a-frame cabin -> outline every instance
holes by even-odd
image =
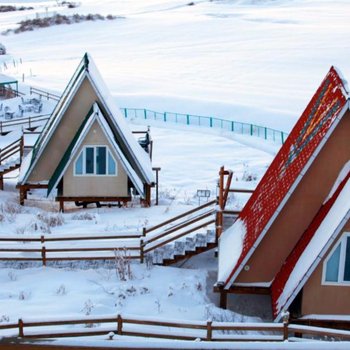
[[[60,202],[61,211],[65,201],[71,201],[84,203],[105,201],[112,202],[126,202],[131,200],[132,193],[138,194],[145,203],[149,205],[150,201],[151,188],[154,184],[154,180],[150,157],[135,139],[124,118],[105,85],[90,55],[85,54],[37,141],[33,149],[22,163],[18,185],[20,192],[20,201],[23,205],[27,191],[33,188],[47,188],[48,196],[52,191],[57,190],[56,200]]]
[[[331,285],[320,277],[324,275],[321,255],[325,260],[335,240],[346,231],[349,205],[349,200],[339,219],[336,213],[337,204],[349,185],[345,176],[343,182],[339,184],[340,173],[346,173],[346,165],[350,159],[350,122],[349,99],[346,84],[336,69],[332,67],[313,97],[237,219],[232,226],[222,234],[219,240],[219,258],[218,281],[214,289],[221,293],[221,306],[225,307],[228,293],[266,294],[272,296],[272,306],[274,320],[280,320],[284,310],[291,308],[297,318],[312,314],[322,315],[337,314],[350,315],[350,305],[349,298],[344,296],[350,292],[350,277],[344,274],[344,269],[350,269],[350,244],[346,245],[346,238],[342,251],[342,277]],[[327,296],[338,297],[337,306],[333,308],[334,302],[327,300]],[[312,299],[318,292],[322,297]],[[323,228],[329,222],[328,230]],[[321,234],[325,229],[327,234]]]

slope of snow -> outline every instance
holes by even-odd
[[[72,9],[58,7],[55,1],[26,1],[22,3],[34,5],[35,9],[30,11],[0,14],[0,31],[14,26],[22,19],[42,16],[56,12],[64,14],[85,13],[95,13],[120,15],[126,18],[106,21],[57,26],[17,35],[2,36],[2,41],[14,58],[23,58],[23,65],[18,68],[18,77],[24,72],[27,83],[59,91],[63,89],[83,53],[87,51],[91,53],[114,96],[118,97],[119,105],[207,115],[214,115],[261,124],[288,131],[301,113],[309,99],[331,65],[336,65],[343,71],[345,76],[350,76],[349,60],[350,48],[344,41],[349,35],[348,19],[350,11],[350,3],[346,1],[324,1],[320,0],[292,1],[196,1],[194,6],[186,6],[187,2],[180,0],[122,1],[103,1],[82,0],[80,8]]]

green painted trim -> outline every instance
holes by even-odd
[[[61,160],[50,179],[48,184],[47,197],[51,192],[52,190],[59,178],[60,178],[65,167],[70,158],[71,154],[71,153],[79,138],[87,122],[92,116],[94,111],[93,106],[92,106],[75,135],[67,149],[64,154]]]

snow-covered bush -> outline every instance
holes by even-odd
[[[64,224],[64,219],[61,213],[54,213],[48,214],[50,213],[38,213],[36,217],[38,221],[37,229],[40,229],[42,232],[47,233],[51,233],[51,229],[52,227],[61,226]],[[34,223],[34,227],[37,224],[37,223]]]
[[[22,209],[22,207],[16,203],[9,201],[10,202],[1,203],[0,206],[0,213],[1,219],[0,217],[0,222],[2,222],[6,220],[11,223],[13,223],[16,219],[17,214],[21,213]]]
[[[96,219],[95,215],[91,214],[87,212],[83,212],[85,213],[77,213],[71,216],[72,220],[87,220],[91,221]]]
[[[133,274],[131,268],[131,260],[126,249],[122,249],[124,250],[115,250],[115,268],[117,277],[122,281],[125,281],[133,279]]]
[[[57,288],[56,293],[58,295],[62,295],[62,296],[67,294],[67,292],[66,288],[64,284],[62,284]]]

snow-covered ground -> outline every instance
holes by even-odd
[[[251,0],[196,1],[190,7],[187,0],[109,0],[103,1],[81,0],[78,8],[58,7],[56,1],[29,0],[15,1],[1,0],[0,4],[34,6],[33,10],[0,14],[0,31],[16,27],[20,20],[55,14],[96,13],[123,16],[114,20],[57,26],[19,34],[0,35],[10,54],[0,58],[1,72],[25,80],[24,91],[31,85],[61,93],[85,51],[91,53],[119,105],[125,107],[136,107],[220,117],[253,123],[289,131],[331,65],[337,65],[349,77],[350,47],[346,40],[349,35],[350,1],[298,0],[255,1]],[[248,321],[247,317],[220,310],[213,305],[209,297],[208,271],[215,272],[216,260],[211,258],[210,263],[188,264],[188,270],[168,267],[154,267],[149,270],[135,262],[132,267],[134,277],[126,282],[119,281],[114,270],[101,266],[97,269],[33,267],[24,270],[7,267],[0,268],[0,324],[16,320],[20,317],[96,315],[123,313],[197,320],[213,319],[231,321]],[[72,207],[63,215],[62,225],[50,228],[53,235],[125,232],[139,232],[143,226],[157,223],[199,204],[196,189],[209,189],[215,198],[218,171],[221,164],[234,171],[234,186],[254,188],[273,158],[278,146],[250,137],[225,134],[220,131],[157,123],[151,123],[154,151],[153,166],[160,166],[160,206],[145,209],[135,204],[128,208],[77,209]],[[0,194],[0,235],[42,234],[46,228],[37,215],[46,211],[57,217],[57,204],[51,199],[39,199],[41,191],[33,191],[23,209],[17,206],[17,194],[14,190],[15,174],[8,174],[5,191]],[[243,206],[248,196],[242,195],[231,199],[230,205],[236,209]],[[16,133],[0,138],[1,147],[18,137]],[[92,219],[78,220],[74,214],[88,212]],[[144,128],[140,120],[134,128]]]
[[[141,1],[109,0],[105,1],[81,0],[78,8],[57,7],[56,1],[1,1],[1,3],[33,5],[34,10],[0,13],[0,31],[16,27],[19,20],[54,14],[95,13],[119,15],[123,19],[57,26],[16,35],[1,36],[1,40],[15,59],[22,58],[24,64],[17,69],[19,78],[25,73],[27,83],[62,92],[84,51],[91,53],[112,92],[118,98],[119,106],[138,107],[205,115],[214,115],[261,124],[288,132],[332,64],[340,67],[345,76],[349,76],[350,47],[346,39],[349,35],[350,2],[342,0],[330,1],[321,0],[263,1],[239,0],[211,1],[194,1],[194,6],[187,6],[188,0],[159,0]]]
[[[197,189],[211,189],[213,199],[216,195],[216,184],[219,167],[224,164],[235,171],[234,182],[236,187],[255,187],[279,146],[260,139],[221,134],[220,130],[200,129],[188,126],[177,126],[172,129],[161,123],[158,127],[150,126],[154,143],[153,164],[161,167],[160,178],[160,205],[141,209],[137,203],[127,208],[93,208],[84,210],[72,206],[62,216],[61,224],[48,228],[41,215],[50,215],[57,217],[57,205],[52,198],[46,199],[39,190],[33,191],[24,207],[18,206],[18,198],[14,187],[16,179],[5,179],[6,191],[0,194],[0,212],[4,215],[0,227],[0,236],[15,235],[54,235],[129,234],[140,234],[144,225],[148,226],[165,220],[198,205]],[[205,320],[209,317],[223,321],[244,321],[253,319],[231,312],[218,309],[207,294],[212,287],[212,279],[207,283],[208,271],[216,271],[216,258],[207,259],[199,263],[187,263],[190,269],[181,269],[169,267],[155,267],[150,270],[136,262],[132,266],[134,278],[126,282],[119,282],[114,269],[109,269],[101,265],[99,269],[80,269],[79,265],[73,269],[65,269],[34,267],[23,270],[3,264],[0,270],[0,282],[2,287],[0,295],[0,319],[3,323],[15,321],[20,317],[65,316],[82,316],[88,312],[92,315],[124,313],[182,319]],[[0,138],[4,144],[16,137],[17,131]],[[231,203],[235,206],[242,206],[247,197],[241,196]],[[145,129],[144,125],[130,125],[134,129]],[[46,310],[41,312],[43,304]],[[23,246],[29,247],[28,243]]]

